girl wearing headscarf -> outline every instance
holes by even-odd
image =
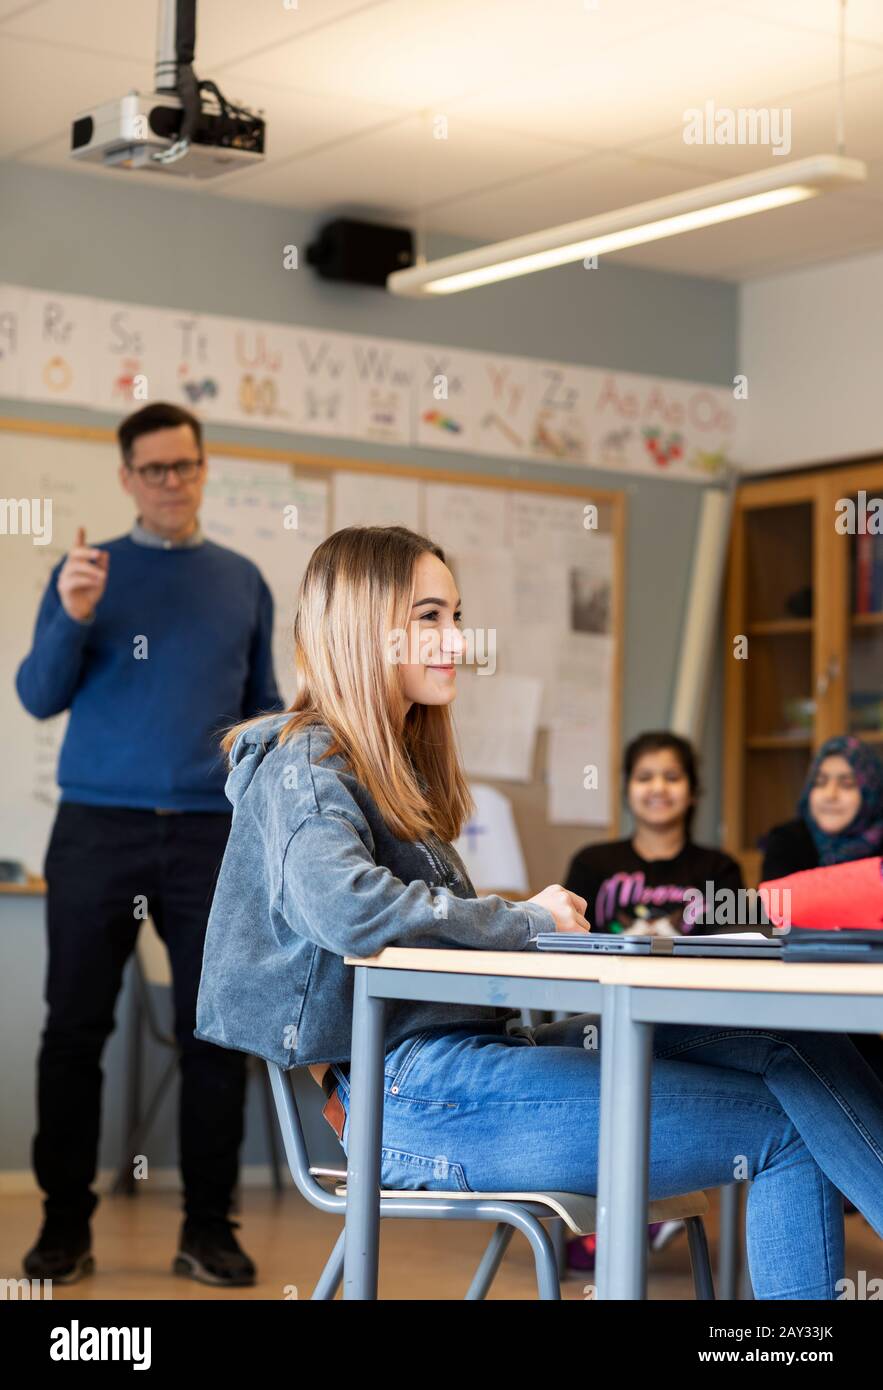
[[[871,747],[853,736],[837,736],[824,742],[812,762],[798,807],[798,817],[771,830],[766,838],[761,880],[777,879],[804,870],[880,855],[883,850],[883,764]]]
[[[883,854],[883,763],[871,747],[855,737],[842,735],[826,740],[812,761],[798,806],[798,817],[771,830],[765,840],[761,880],[779,879],[798,872]],[[881,1078],[883,1078],[883,1039],[874,1034],[850,1035],[853,1043]]]

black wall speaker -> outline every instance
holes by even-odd
[[[321,230],[317,239],[307,247],[306,259],[322,278],[335,281],[383,287],[389,274],[414,264],[412,233],[406,229],[342,218],[327,223]]]

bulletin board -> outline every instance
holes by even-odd
[[[624,493],[559,483],[206,441],[209,468],[201,519],[206,536],[250,556],[260,567],[276,599],[274,651],[280,688],[289,700],[294,691],[291,631],[297,586],[314,545],[332,531],[351,524],[406,524],[441,544],[459,586],[465,631],[475,633],[475,665],[459,672],[455,720],[469,780],[502,793],[510,801],[528,875],[524,897],[563,877],[573,853],[587,843],[610,838],[618,831],[625,506]],[[29,534],[0,535],[0,623],[3,631],[0,718],[8,751],[0,801],[0,858],[19,858],[38,875],[58,795],[53,774],[67,716],[38,723],[21,708],[14,689],[14,672],[30,645],[37,606],[52,568],[69,549],[79,524],[96,543],[127,532],[132,522],[131,502],[117,484],[118,452],[114,432],[106,429],[0,417],[0,489],[6,498],[53,498],[52,540],[37,546]],[[520,897],[511,882],[484,885]]]

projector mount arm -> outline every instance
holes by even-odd
[[[167,150],[153,153],[152,158],[160,164],[170,164],[180,159],[187,153],[198,130],[203,116],[202,94],[209,91],[215,98],[223,118],[231,119],[235,116],[250,118],[252,113],[226,99],[214,81],[197,79],[193,67],[196,39],[196,0],[159,0],[155,84],[156,92],[172,92],[180,99],[183,114],[179,136]]]

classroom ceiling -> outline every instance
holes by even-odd
[[[266,164],[200,186],[200,196],[259,201],[327,214],[346,213],[454,234],[478,242],[492,241],[835,148],[838,0],[293,0],[219,0],[199,0],[195,71],[216,80],[227,96],[263,110],[269,123]],[[78,177],[155,180],[155,175],[114,172],[74,165],[65,153],[69,120],[79,110],[153,83],[156,5],[150,0],[0,0],[0,158],[77,170]],[[847,15],[846,153],[869,162],[869,181],[863,188],[620,253],[617,262],[736,281],[883,247],[883,0],[849,0]],[[683,113],[710,100],[717,108],[789,108],[792,150],[784,158],[759,145],[686,145]],[[447,118],[448,139],[433,139],[432,121]]]

